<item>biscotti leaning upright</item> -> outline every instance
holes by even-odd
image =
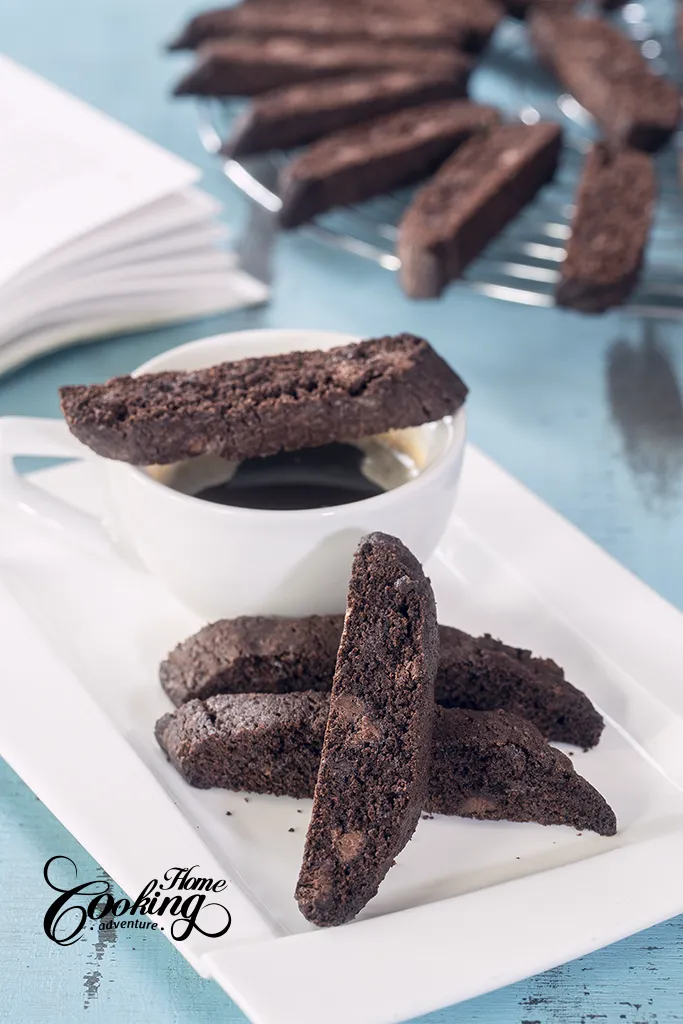
[[[60,391],[63,414],[72,433],[101,456],[138,465],[167,464],[207,453],[237,460],[324,445],[334,441],[355,440],[392,429],[416,426],[454,414],[463,405],[468,387],[424,339],[408,334],[371,339],[323,351],[316,350],[242,359],[195,371],[171,371],[115,378],[102,385],[62,387]]]
[[[362,539],[353,562],[345,620],[330,699],[330,707],[302,865],[295,894],[300,909],[307,919],[323,927],[351,920],[376,893],[381,882],[414,831],[427,797],[434,724],[434,682],[438,661],[438,632],[435,603],[431,586],[415,556],[396,538],[378,532]]]

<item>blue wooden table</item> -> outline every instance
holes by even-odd
[[[127,371],[164,348],[222,330],[261,325],[328,328],[368,335],[406,330],[424,333],[459,370],[471,387],[470,434],[477,444],[668,599],[683,608],[683,326],[663,322],[649,328],[620,314],[593,319],[496,303],[455,288],[442,303],[411,304],[402,298],[390,273],[293,236],[278,245],[273,301],[268,307],[137,336],[102,341],[48,357],[0,381],[0,413],[55,414],[57,384],[96,380]],[[71,948],[58,948],[42,934],[42,919],[49,900],[41,869],[53,854],[69,855],[93,878],[100,869],[7,766],[0,764],[0,1020],[21,1024],[220,1022],[244,1021],[243,1015],[217,987],[198,978],[158,933],[105,934]],[[239,235],[246,219],[243,204],[199,150],[192,108],[166,99],[178,64],[162,54],[160,44],[192,9],[187,0],[29,0],[0,4],[0,48],[7,54],[205,168],[207,188],[225,201],[227,219]],[[533,1024],[633,1023],[683,1021],[683,917],[546,974],[424,1019],[436,1024]]]

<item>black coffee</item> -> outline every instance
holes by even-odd
[[[381,494],[386,489],[364,476],[362,469],[364,452],[350,444],[334,443],[322,447],[245,460],[239,464],[233,476],[226,482],[197,491],[195,497],[217,503],[245,508],[291,510],[316,508],[346,504]]]
[[[236,463],[214,457],[202,457],[171,467],[154,467],[151,471],[155,477],[175,489],[203,500],[234,507],[274,510],[294,510],[320,508],[347,504],[379,495],[402,484],[418,473],[410,457],[381,440],[371,439],[357,444],[337,443],[264,457],[257,457]]]

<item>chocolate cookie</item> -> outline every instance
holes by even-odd
[[[101,456],[140,465],[167,464],[202,454],[213,454],[236,460],[367,437],[394,428],[414,426],[452,414],[463,404],[468,390],[462,381],[422,338],[407,334],[368,340],[324,351],[310,351],[244,359],[196,371],[173,371],[115,378],[103,385],[61,387],[62,412],[72,433]]]
[[[586,159],[577,193],[571,236],[556,292],[557,304],[591,313],[601,312],[626,301],[638,280],[653,216],[656,196],[656,180],[652,161],[646,154],[632,150],[615,150],[602,142],[592,148]]]
[[[666,143],[677,126],[680,115],[680,95],[673,83],[653,73],[636,45],[624,36],[616,27],[601,19],[548,13],[538,8],[530,19],[532,38],[541,57],[554,72],[561,83],[597,120],[612,144],[633,146],[649,151],[656,150]]]
[[[437,708],[426,811],[487,820],[506,820],[567,825],[611,836],[616,830],[615,816],[602,796],[574,770],[570,759],[544,742],[540,733],[525,720],[502,711],[484,712]],[[309,691],[295,694],[220,694],[203,701],[193,700],[160,719],[156,727],[157,740],[175,768],[189,784],[199,788],[213,787],[299,798],[313,796],[329,708],[329,695]]]
[[[175,88],[175,95],[250,96],[295,83],[318,80],[354,72],[382,71],[390,68],[429,69],[452,78],[454,83],[460,83],[469,68],[468,59],[452,48],[427,48],[406,44],[384,44],[367,40],[323,44],[316,41],[287,36],[274,36],[264,39],[236,35],[228,39],[221,39],[203,44],[197,52],[197,63]]]
[[[283,227],[292,228],[335,206],[352,204],[412,183],[430,174],[459,146],[473,134],[497,123],[500,117],[494,108],[457,100],[442,100],[436,103],[404,110],[351,127],[320,140],[286,166],[280,174],[279,189],[282,205],[278,220]]]
[[[374,895],[395,858],[410,839],[426,801],[434,717],[434,681],[438,660],[438,633],[434,595],[418,561],[397,538],[375,532],[362,540],[353,562],[346,613],[330,699],[330,707],[300,874],[295,893],[302,915],[319,926],[333,926],[353,919]]]
[[[212,623],[177,646],[160,665],[160,680],[164,689],[175,705],[220,693],[258,692],[279,693],[330,689],[343,623],[343,614],[292,619],[268,617],[244,617]],[[598,744],[604,722],[587,697],[565,679],[562,669],[552,660],[535,657],[525,649],[508,646],[487,635],[477,639],[454,627],[440,625],[440,657],[435,686],[435,699],[445,706],[484,710],[504,709],[529,720],[547,738],[588,748]]]
[[[236,123],[222,148],[224,154],[233,158],[279,148],[285,149],[300,146],[349,126],[403,109],[464,94],[466,84],[466,68],[460,81],[454,80],[452,75],[433,74],[428,70],[398,70],[384,72],[347,75],[311,83],[297,84],[257,96]]]
[[[533,125],[508,124],[495,127],[486,133],[476,135],[463,145],[418,192],[410,204],[400,224],[397,249],[401,262],[400,279],[404,291],[412,298],[429,298],[439,296],[448,282],[460,276],[466,267],[485,247],[521,210],[554,175],[561,147],[561,131],[558,125],[541,122]]]
[[[205,42],[242,33],[257,37],[280,35],[311,39],[319,43],[366,40],[382,43],[405,42],[442,48],[447,43],[461,50],[475,38],[480,39],[472,30],[478,23],[472,18],[459,20],[441,18],[430,10],[416,9],[413,17],[409,18],[399,10],[395,12],[379,9],[355,8],[325,4],[252,3],[248,2],[231,7],[209,11],[194,17],[179,36],[170,44],[169,49],[193,49]]]
[[[468,0],[431,0],[428,10],[411,0],[363,0],[359,3],[348,0],[342,5],[326,0],[314,0],[310,3],[277,1],[265,3],[260,1],[206,11],[193,18],[170,45],[170,49],[193,49],[205,42],[240,31],[250,34],[288,34],[314,37],[320,39],[338,38],[355,39],[363,37],[385,42],[404,39],[428,45],[438,41],[442,45],[447,43],[461,50],[477,52],[483,48],[503,15],[503,10],[497,0],[480,0],[475,6]]]

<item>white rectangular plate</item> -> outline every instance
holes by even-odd
[[[202,975],[213,977],[257,1024],[381,1024],[410,1018],[536,973],[683,911],[683,685],[683,617],[475,449],[469,447],[457,512],[430,566],[441,620],[475,633],[488,632],[557,660],[603,711],[609,723],[597,750],[574,753],[575,767],[603,792],[618,814],[619,834],[607,839],[565,828],[444,818],[424,819],[372,902],[352,925],[317,931],[300,916],[293,895],[311,802],[192,789],[177,776],[155,744],[152,726],[170,706],[155,677],[159,659],[202,623],[147,575],[112,556],[93,557],[69,548],[19,513],[0,508],[0,753],[130,896],[170,866],[198,864],[202,873],[231,879],[223,899],[233,915],[233,928],[219,941],[193,935],[177,947]],[[94,467],[81,463],[46,471],[37,477],[47,488],[95,512],[103,501]]]

